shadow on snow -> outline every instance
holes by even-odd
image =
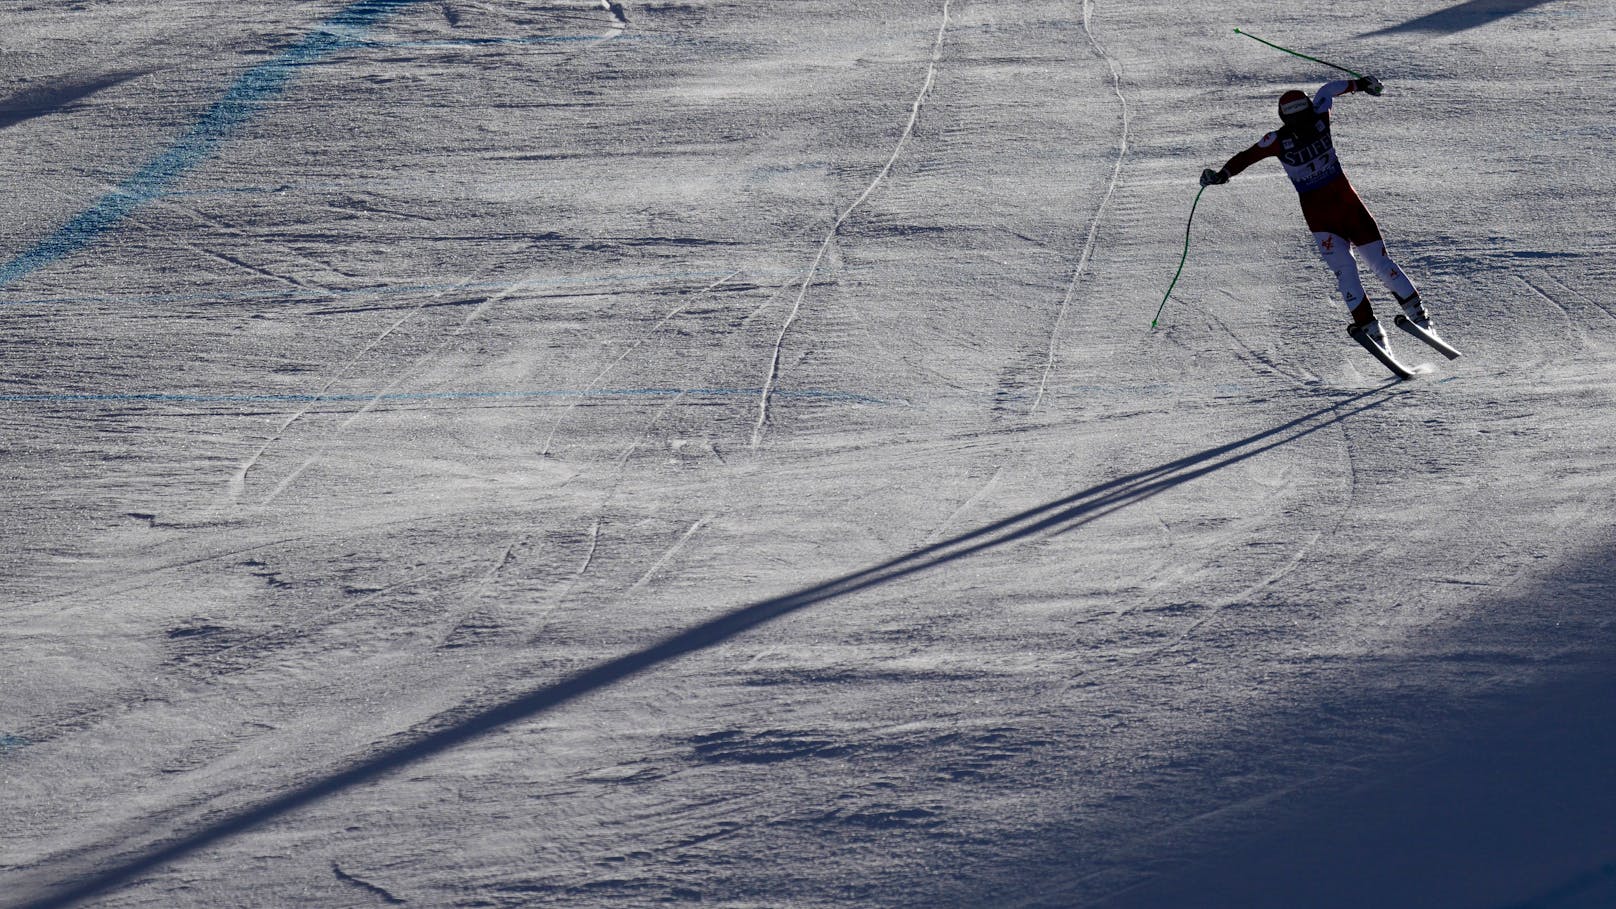
[[[1413,19],[1398,25],[1359,35],[1360,38],[1415,32],[1450,34],[1482,26],[1529,10],[1554,0],[1467,0],[1469,1]]]
[[[55,113],[74,103],[90,97],[102,91],[147,74],[137,70],[111,73],[87,77],[83,76],[64,78],[47,87],[26,90],[0,102],[0,130],[25,121]]]
[[[993,859],[965,874],[968,883],[925,902],[935,909],[964,909],[986,905],[1044,909],[1179,909],[1193,905],[1260,909],[1464,906],[1481,909],[1606,909],[1616,903],[1616,640],[1609,616],[1616,591],[1616,563],[1607,540],[1578,561],[1558,566],[1535,588],[1475,604],[1468,619],[1432,631],[1424,644],[1405,652],[1379,652],[1356,673],[1330,672],[1277,713],[1244,718],[1239,729],[1205,750],[1203,769],[1181,774],[1185,805],[1219,782],[1219,766],[1253,778],[1273,773],[1273,781],[1230,794],[1210,810],[1202,799],[1191,817],[1136,825],[1138,837],[1098,863],[1093,832],[1082,817],[1031,827],[995,842]],[[1310,742],[1311,757],[1285,756],[1275,742]],[[1468,692],[1453,684],[1456,675],[1489,681]],[[1179,801],[1170,789],[1152,794],[1160,805]]]
[[[1616,736],[1616,669],[1605,655],[1606,665],[1503,697],[1485,709],[1458,709],[1470,727],[1432,744],[1411,760],[1395,761],[1341,789],[1317,785],[1256,819],[1250,839],[1235,836],[1180,868],[1098,901],[1083,903],[1091,909],[1170,909],[1194,905],[1237,906],[1248,909],[1471,906],[1489,909],[1588,909],[1616,905]],[[1405,694],[1382,705],[1387,714],[1416,718],[1441,706],[1440,694],[1412,697]]]
[[[747,605],[657,643],[492,707],[369,758],[147,851],[101,859],[102,870],[89,871],[54,892],[22,905],[30,909],[59,909],[95,896],[213,844],[517,722],[526,721],[634,675],[728,641],[753,628],[797,612],[1038,535],[1068,532],[1192,481],[1275,450],[1396,398],[1395,383],[1356,394],[1254,435],[1095,486],[862,570],[798,591]]]

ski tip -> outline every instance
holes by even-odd
[[[1449,360],[1460,359],[1461,353],[1446,342],[1430,328],[1421,326],[1411,320],[1403,314],[1397,314],[1394,319],[1394,324],[1399,328],[1414,336],[1436,350]]]

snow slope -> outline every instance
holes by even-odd
[[[1616,270],[1607,225],[1616,179],[1610,0],[1485,0],[1294,7],[998,0],[698,0],[598,5],[472,0],[201,4],[164,0],[2,4],[0,303],[0,693],[0,906],[1077,906],[1607,906],[1616,901],[1613,763]],[[1344,163],[1462,360],[1398,385],[1354,343],[1277,165],[1258,167],[1202,197],[1188,266],[1157,331],[1148,326],[1179,255],[1196,176],[1262,135],[1278,93],[1335,75],[1232,34],[1234,25],[1380,76],[1386,96],[1341,98],[1334,121]]]

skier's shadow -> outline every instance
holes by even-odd
[[[1550,0],[1469,0],[1463,3],[1407,21],[1401,24],[1362,34],[1357,38],[1365,38],[1413,32],[1450,34],[1482,26],[1554,1]]]
[[[1254,435],[1112,480],[819,585],[744,606],[636,652],[620,657],[467,717],[417,739],[370,756],[359,763],[142,853],[102,862],[103,870],[80,877],[69,885],[17,909],[60,909],[104,892],[219,841],[458,746],[494,730],[544,714],[564,704],[681,657],[722,644],[751,629],[809,607],[892,582],[1034,536],[1068,532],[1179,486],[1297,441],[1396,398],[1394,382],[1346,398]],[[94,847],[79,853],[80,858],[95,854]],[[115,852],[118,844],[108,842],[106,852]]]

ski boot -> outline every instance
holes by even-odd
[[[1400,379],[1407,380],[1414,377],[1415,372],[1397,360],[1390,350],[1383,330],[1378,321],[1372,318],[1366,322],[1352,322],[1348,328],[1349,335]]]
[[[1406,298],[1397,298],[1408,320],[1426,331],[1431,331],[1431,322],[1428,314],[1423,306],[1419,295],[1417,291]]]
[[[1355,324],[1350,326],[1350,330],[1355,333],[1361,334],[1382,348],[1389,351],[1389,345],[1384,332],[1378,320],[1372,319],[1366,323]]]

